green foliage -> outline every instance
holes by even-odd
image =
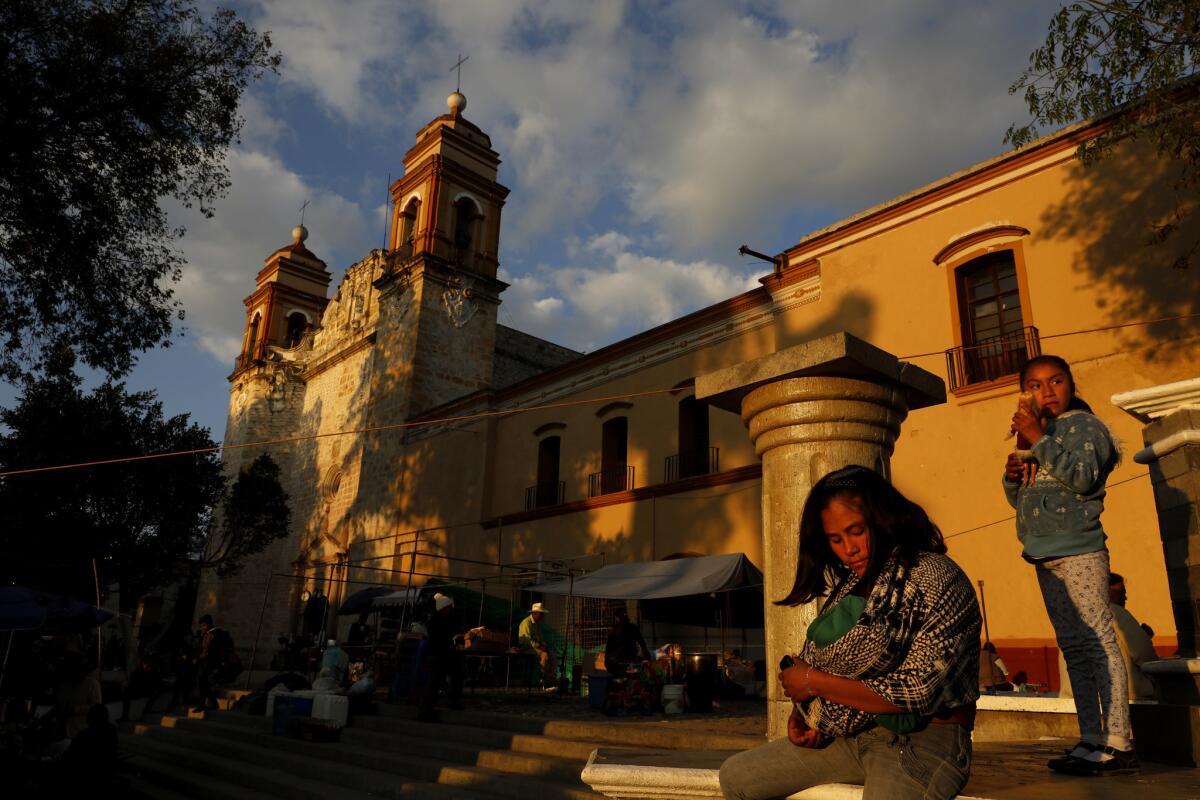
[[[1196,210],[1200,176],[1200,8],[1195,0],[1083,0],[1064,5],[1052,18],[1044,44],[1030,56],[1030,65],[1009,90],[1014,93],[1023,90],[1033,121],[1009,127],[1004,140],[1018,147],[1033,141],[1042,129],[1090,118],[1109,116],[1105,130],[1080,145],[1079,154],[1086,164],[1108,156],[1118,142],[1143,138],[1152,144],[1160,156],[1177,161],[1180,167],[1175,212],[1157,224],[1147,243],[1160,243],[1178,231],[1185,219]],[[1200,242],[1191,243],[1173,265],[1186,268],[1200,247]]]
[[[225,484],[218,455],[212,452],[187,456],[0,477],[0,581],[14,581],[89,599],[94,596],[92,560],[98,561],[102,586],[119,581],[123,606],[130,607],[142,594],[187,574],[207,532],[213,506],[221,498]],[[214,448],[209,432],[182,415],[164,419],[161,405],[152,392],[127,392],[122,384],[108,381],[86,394],[73,370],[74,358],[68,347],[55,350],[40,378],[26,380],[16,405],[0,414],[0,470],[24,469],[159,452]]]
[[[288,498],[279,481],[280,469],[270,455],[262,454],[241,470],[221,508],[220,522],[210,540],[202,565],[206,568],[214,568],[219,576],[226,577],[239,571],[245,557],[259,552],[272,542],[287,535],[291,515],[288,505]]]
[[[246,85],[280,63],[269,41],[225,8],[204,17],[189,0],[6,0],[0,4],[0,377],[13,381],[31,373],[54,345],[66,336],[84,363],[116,377],[130,370],[136,353],[168,341],[174,320],[183,313],[170,285],[179,278],[183,260],[171,243],[184,232],[170,227],[160,201],[171,197],[186,206],[197,204],[205,214],[229,186],[223,155],[242,127],[237,104]]]

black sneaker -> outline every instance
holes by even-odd
[[[1068,774],[1086,776],[1107,776],[1132,774],[1140,772],[1140,766],[1134,750],[1122,751],[1106,746],[1100,746],[1095,750],[1113,757],[1103,761],[1095,761],[1087,759],[1070,759],[1071,763],[1056,771]]]
[[[1082,759],[1072,755],[1069,752],[1062,756],[1050,759],[1047,763],[1048,768],[1053,771],[1068,774],[1078,774],[1074,769],[1073,765],[1077,762],[1087,763]]]

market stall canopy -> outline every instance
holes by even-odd
[[[592,573],[570,580],[559,580],[528,587],[528,591],[582,597],[638,601],[642,620],[711,627],[757,628],[763,626],[762,573],[743,553],[674,558],[660,561],[608,565]]]
[[[390,594],[395,591],[393,587],[375,586],[362,589],[350,595],[337,611],[338,615],[355,615],[369,612],[373,610],[373,600],[378,597]]]
[[[641,600],[662,599],[735,590],[740,588],[761,587],[763,580],[762,572],[742,553],[609,565],[573,580],[558,580],[527,587],[528,591],[550,594],[610,599]]]
[[[396,608],[417,603],[421,598],[422,588],[410,588],[379,595],[373,598],[371,604],[371,609]]]
[[[0,587],[0,630],[22,630],[44,628],[68,632],[78,632],[93,628],[112,618],[112,613],[71,598],[17,586]]]

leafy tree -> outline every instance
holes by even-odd
[[[287,535],[291,515],[288,505],[288,498],[279,481],[280,468],[268,454],[262,454],[242,469],[222,504],[219,524],[215,525],[201,566],[214,569],[219,576],[226,577],[239,571],[246,556],[259,552],[272,542]]]
[[[1009,127],[1004,140],[1019,147],[1033,140],[1042,128],[1075,122],[1081,119],[1111,115],[1100,135],[1081,143],[1078,154],[1086,164],[1106,157],[1122,140],[1147,139],[1162,157],[1175,160],[1180,164],[1175,213],[1157,224],[1147,243],[1162,242],[1180,229],[1186,218],[1196,211],[1200,181],[1200,64],[1200,4],[1193,0],[1083,0],[1064,5],[1052,18],[1045,42],[1030,56],[1030,65],[1009,90],[1014,93],[1023,90],[1033,121]],[[1186,268],[1200,247],[1200,241],[1191,242],[1173,266]]]
[[[171,243],[184,232],[170,227],[160,201],[170,198],[208,213],[229,184],[223,154],[241,129],[238,102],[245,86],[279,64],[268,36],[259,34],[227,9],[204,17],[189,0],[6,0],[0,4],[0,377],[13,381],[33,371],[56,342],[68,336],[83,363],[118,377],[131,368],[135,353],[168,341],[174,318],[183,316],[170,284],[179,279],[183,260]]]
[[[89,600],[94,594],[92,559],[99,563],[101,584],[119,581],[123,607],[132,607],[144,593],[187,574],[201,548],[214,506],[223,496],[225,481],[217,454],[210,452],[186,456],[0,477],[0,580],[29,584]],[[5,471],[167,451],[208,449],[215,446],[206,429],[190,423],[186,414],[165,419],[154,392],[127,392],[123,384],[107,381],[88,393],[82,389],[69,347],[55,350],[41,378],[26,380],[14,408],[0,410],[0,469]]]

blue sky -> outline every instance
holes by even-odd
[[[310,246],[336,275],[382,243],[388,177],[397,178],[417,128],[444,111],[458,53],[470,56],[461,73],[467,118],[488,132],[503,161],[500,180],[512,190],[503,213],[500,276],[512,285],[503,295],[500,322],[587,351],[744,291],[768,270],[765,264],[737,256],[738,244],[775,254],[815,229],[1001,152],[1005,127],[1026,117],[1022,100],[1006,92],[1043,36],[1056,4],[1033,0],[961,0],[753,2],[544,2],[505,0],[399,2],[395,0],[257,0],[233,4],[254,26],[270,33],[284,60],[279,73],[251,87],[244,100],[242,141],[228,155],[232,187],[211,221],[182,210],[172,216],[188,230],[180,245],[190,262],[176,290],[187,311],[182,333],[171,348],[145,354],[127,383],[157,390],[169,413],[187,413],[223,438],[230,372],[244,326],[243,302],[265,257],[286,242],[306,199]]]

